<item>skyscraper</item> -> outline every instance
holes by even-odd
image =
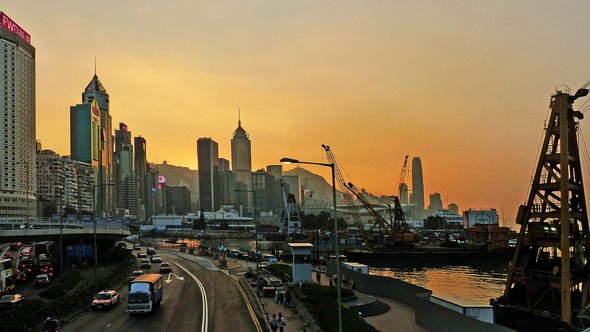
[[[148,182],[147,167],[147,157],[146,142],[145,138],[139,136],[134,138],[134,147],[135,151],[134,153],[136,192],[137,205],[136,210],[137,220],[142,221],[142,222],[148,220],[155,212],[153,194],[152,190],[155,190],[155,181],[151,186]]]
[[[247,133],[241,126],[241,121],[239,118],[238,122],[238,126],[234,132],[231,142],[232,168],[235,180],[235,188],[243,190],[252,190],[252,177],[251,154],[251,142]],[[236,192],[236,197],[235,204],[250,210],[253,208],[252,203],[252,195],[248,192]]]
[[[439,213],[443,208],[443,204],[442,199],[440,193],[432,193],[434,194],[430,194],[429,199],[430,197],[429,214],[431,215],[435,215]]]
[[[100,112],[100,125],[103,130],[103,134],[101,146],[104,146],[104,153],[101,153],[99,164],[99,182],[96,193],[99,198],[98,201],[101,207],[100,211],[107,214],[112,215],[114,211],[114,188],[110,184],[114,183],[115,179],[114,177],[112,121],[109,106],[109,95],[95,73],[82,95],[82,99],[83,103],[89,103],[97,101]]]
[[[35,195],[36,187],[36,144],[35,135],[36,131],[35,114],[35,49],[30,43],[30,36],[2,12],[0,12],[1,22],[10,22],[10,30],[3,28],[0,24],[0,61],[3,65],[3,73],[0,77],[0,94],[4,97],[0,105],[0,116],[3,120],[3,136],[0,140],[0,166],[2,170],[0,178],[0,217],[35,217],[36,203]]]
[[[130,216],[134,218],[136,217],[136,186],[134,170],[134,162],[133,147],[131,143],[131,132],[129,132],[127,126],[123,123],[119,123],[119,129],[115,131],[115,158],[117,162],[115,177],[116,181],[116,208],[118,209],[127,210]]]
[[[424,214],[424,188],[423,179],[422,166],[421,161],[419,157],[414,157],[412,161],[412,193],[411,197],[412,199],[410,203],[414,205],[415,211],[415,217],[421,218]]]
[[[409,202],[409,191],[408,187],[406,183],[401,183],[400,186],[399,190],[400,192],[400,197],[399,197],[401,205],[402,204],[408,204]]]
[[[93,192],[95,199],[92,209],[96,212],[102,211],[102,207],[101,202],[96,194],[96,189],[99,184],[99,160],[104,148],[100,143],[103,136],[102,130],[100,126],[100,112],[98,104],[95,100],[90,103],[85,103],[76,105],[70,107],[70,149],[71,159],[91,165],[93,172]]]
[[[216,197],[215,188],[215,174],[217,171],[219,165],[218,150],[218,144],[210,138],[199,138],[197,142],[197,151],[199,178],[199,188],[200,208],[205,211],[216,211],[220,205],[219,198]]]

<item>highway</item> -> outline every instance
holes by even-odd
[[[207,331],[258,332],[262,331],[254,321],[250,308],[245,299],[234,278],[220,271],[210,268],[206,269],[194,260],[184,258],[174,251],[159,250],[158,254],[173,266],[173,275],[165,274],[164,293],[163,301],[160,307],[150,314],[132,316],[125,312],[127,303],[123,301],[110,310],[102,311],[86,311],[61,328],[60,331],[140,331],[144,332],[167,331]],[[158,273],[159,264],[153,264],[149,272]],[[123,299],[127,298],[128,291],[125,286],[120,292]]]

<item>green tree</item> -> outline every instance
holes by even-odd
[[[49,202],[45,207],[43,210],[43,217],[51,217],[55,214],[57,213],[57,209],[55,203],[51,202]]]

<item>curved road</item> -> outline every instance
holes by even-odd
[[[161,306],[149,315],[137,315],[131,316],[125,312],[127,302],[123,301],[110,310],[104,311],[87,311],[60,329],[60,331],[139,331],[143,332],[170,331],[203,331],[206,324],[206,331],[261,332],[254,319],[234,278],[218,270],[206,269],[194,261],[179,256],[177,252],[160,250],[159,254],[173,266],[173,275],[164,275],[166,281],[169,277],[170,282],[164,283],[164,296]],[[201,282],[206,294],[206,304],[209,318],[203,322],[203,304],[202,291],[193,276]],[[158,273],[159,264],[153,264],[150,273]],[[125,287],[121,291],[122,298],[126,299],[129,290]],[[193,275],[189,275],[184,269]]]

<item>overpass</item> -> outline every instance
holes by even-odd
[[[75,239],[80,240],[92,239],[94,236],[94,223],[90,222],[53,222],[38,222],[34,221],[25,223],[19,222],[6,222],[0,221],[0,243],[17,242],[59,240],[62,238],[65,240],[71,240]],[[104,240],[116,240],[131,235],[126,224],[119,222],[108,222],[100,221],[96,223],[96,233],[97,239]]]

